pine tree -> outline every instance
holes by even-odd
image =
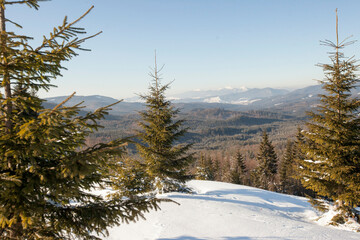
[[[176,145],[176,141],[186,133],[186,129],[181,127],[184,121],[175,119],[180,110],[175,108],[169,100],[166,100],[165,91],[169,88],[169,84],[161,85],[159,73],[162,70],[157,70],[156,57],[155,55],[155,63],[154,72],[149,74],[152,78],[152,82],[149,88],[149,94],[140,96],[146,102],[146,111],[140,112],[141,118],[139,124],[142,130],[138,135],[141,143],[137,144],[137,148],[146,165],[147,172],[152,180],[156,191],[160,192],[179,191],[186,191],[184,183],[190,178],[187,174],[187,168],[193,160],[193,154],[188,154],[191,144]]]
[[[262,142],[260,143],[259,152],[257,158],[259,164],[256,170],[257,176],[259,179],[260,187],[267,190],[271,189],[274,190],[275,186],[275,177],[277,173],[277,156],[275,152],[274,148],[268,138],[266,131],[263,131],[263,133]]]
[[[52,87],[51,81],[61,75],[62,63],[77,55],[77,50],[81,50],[81,43],[94,36],[81,38],[78,36],[85,33],[84,29],[75,26],[90,10],[74,22],[68,23],[67,18],[37,47],[29,45],[32,38],[5,31],[6,23],[14,23],[5,17],[5,5],[22,4],[38,9],[40,0],[9,1],[0,0],[0,49],[1,63],[0,74],[1,84],[0,109],[0,238],[16,240],[45,239],[98,239],[95,235],[107,233],[106,228],[125,222],[135,220],[150,208],[157,208],[158,200],[134,195],[126,199],[118,196],[107,199],[90,192],[97,187],[110,187],[109,179],[118,177],[110,170],[118,164],[115,159],[124,152],[124,139],[87,147],[85,141],[87,136],[101,127],[98,123],[112,106],[105,107],[82,116],[77,115],[82,107],[78,105],[66,108],[62,103],[52,109],[44,109],[42,105],[43,101],[35,95],[41,89],[48,90]]]
[[[244,184],[245,182],[246,166],[242,155],[239,150],[236,154],[235,159],[235,165],[232,170],[231,173],[231,182],[237,184]]]
[[[332,48],[334,52],[330,53],[331,64],[321,64],[324,71],[325,79],[321,81],[322,87],[327,93],[320,95],[320,104],[316,112],[309,113],[311,119],[307,124],[307,130],[304,134],[305,138],[305,144],[303,144],[303,149],[306,154],[306,159],[302,164],[303,168],[302,172],[303,184],[308,188],[314,190],[318,194],[336,202],[336,206],[340,210],[343,217],[354,216],[354,208],[360,204],[360,123],[359,112],[360,102],[359,98],[351,96],[351,90],[355,88],[359,82],[356,73],[360,67],[353,58],[345,58],[343,53],[339,51],[352,42],[339,42],[338,37],[338,23],[336,15],[336,43],[326,40],[321,43]]]

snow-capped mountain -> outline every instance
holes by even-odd
[[[186,92],[182,94],[172,95],[167,95],[167,98],[172,101],[175,105],[183,110],[189,110],[199,108],[221,108],[238,111],[266,109],[275,108],[275,110],[286,109],[293,111],[307,111],[318,104],[319,100],[318,95],[324,93],[324,91],[319,84],[291,91],[282,89],[266,88],[225,88],[217,90],[195,91]],[[95,110],[96,108],[103,107],[118,101],[117,99],[96,95],[90,96],[75,96],[68,101],[65,105],[74,105],[84,101],[85,110]],[[136,112],[145,108],[143,102],[139,101],[138,97],[126,99],[122,102],[112,107],[111,114],[118,115]],[[51,108],[54,105],[61,103],[67,96],[47,98],[44,106]],[[359,97],[360,88],[355,88],[352,92],[355,96]]]
[[[245,87],[238,88],[226,87],[214,90],[195,90],[189,91],[182,93],[173,95],[171,96],[175,99],[205,99],[213,97],[226,95],[233,94],[237,94],[245,92],[249,89]]]
[[[180,94],[170,95],[168,98],[174,102],[189,103],[219,103],[234,104],[247,105],[260,100],[275,96],[284,95],[290,91],[282,89],[266,88],[248,88],[244,87],[240,88],[235,88],[227,87],[222,89],[214,90],[196,90],[185,92]],[[139,101],[138,96],[133,98],[126,99],[124,100],[130,102]]]

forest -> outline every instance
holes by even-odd
[[[329,55],[330,63],[321,65],[325,77],[320,82],[325,93],[319,95],[317,105],[305,113],[303,104],[296,105],[303,111],[293,112],[290,105],[283,107],[281,111],[272,109],[237,111],[220,108],[210,109],[199,108],[184,112],[167,98],[167,91],[171,84],[162,79],[162,67],[158,68],[156,52],[150,75],[148,91],[140,95],[145,107],[136,113],[114,117],[108,114],[121,100],[89,112],[84,110],[85,103],[67,105],[75,93],[50,108],[38,94],[40,90],[50,91],[56,78],[60,77],[65,69],[64,63],[75,57],[84,49],[82,44],[98,36],[101,32],[90,35],[79,24],[92,11],[92,7],[77,19],[69,21],[67,18],[38,44],[33,44],[32,37],[5,30],[8,24],[20,25],[4,17],[9,5],[23,5],[37,10],[42,0],[0,0],[0,59],[1,63],[0,126],[0,239],[97,239],[108,234],[109,228],[144,218],[144,214],[152,210],[160,210],[160,204],[166,202],[177,204],[173,200],[158,196],[170,192],[192,193],[186,182],[192,179],[219,181],[252,186],[266,190],[307,197],[318,210],[327,211],[325,203],[331,203],[338,213],[330,220],[335,227],[351,220],[359,222],[360,214],[357,208],[360,204],[360,120],[359,115],[360,99],[351,94],[359,82],[357,75],[359,64],[352,58],[346,58],[340,50],[353,42],[339,40],[336,20],[336,42],[326,40],[322,43],[332,49]],[[98,189],[112,189],[105,198],[95,193]]]

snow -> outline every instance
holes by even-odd
[[[328,216],[317,221],[319,215],[311,206],[305,198],[271,192],[255,188],[232,184],[217,182],[193,180],[187,184],[193,189],[194,194],[176,193],[169,193],[160,196],[172,199],[180,204],[168,203],[161,203],[161,211],[155,211],[145,214],[146,220],[140,220],[135,223],[126,224],[110,229],[110,236],[103,239],[112,240],[124,239],[129,240],[208,240],[212,239],[225,240],[307,240],[340,240],[360,239],[360,233],[342,229],[327,225]]]
[[[232,101],[231,104],[244,105],[248,105],[254,102],[261,100],[262,99],[250,99],[252,100],[244,98],[241,98],[236,101]]]
[[[225,86],[224,89],[233,90],[234,88],[230,86]],[[221,90],[221,89],[220,88],[220,90]]]
[[[233,101],[225,101],[223,100],[218,96],[214,97],[212,97],[204,99],[203,102],[210,103],[224,103],[240,105],[248,105],[254,102],[261,100],[262,99],[255,99],[241,98],[237,100]],[[196,98],[191,98],[194,99]]]
[[[176,97],[168,97],[168,100],[172,101],[175,100],[180,100],[180,98]]]
[[[222,102],[220,98],[221,97],[210,97],[212,98],[205,99],[204,102],[211,103],[221,103]]]

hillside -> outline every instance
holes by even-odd
[[[147,219],[110,229],[110,236],[103,239],[112,240],[117,240],[121,239],[132,240],[210,240],[296,240],[342,240],[360,239],[360,233],[340,229],[335,227],[325,226],[324,219],[315,222],[317,215],[305,198],[271,192],[251,187],[217,182],[203,181],[191,181],[187,184],[194,189],[195,194],[170,193],[163,196],[174,200],[181,204],[165,203],[161,205],[162,211],[145,214]]]
[[[174,104],[184,112],[191,111],[197,109],[206,109],[219,108],[227,110],[236,111],[264,110],[288,114],[302,115],[307,111],[311,110],[318,102],[318,95],[323,93],[320,84],[299,89],[294,90],[290,92],[283,89],[261,88],[245,89],[224,89],[208,91],[192,91],[177,95],[168,97]],[[100,107],[103,107],[118,101],[117,99],[109,97],[97,95],[89,96],[75,96],[68,101],[65,105],[74,105],[84,101],[85,111],[94,110]],[[112,107],[111,115],[116,116],[132,114],[144,109],[144,104],[138,101],[138,97],[128,99]],[[51,107],[63,101],[68,96],[60,96],[58,97],[46,98],[47,102],[43,103],[45,107]],[[360,95],[360,88],[353,89],[353,95]]]

